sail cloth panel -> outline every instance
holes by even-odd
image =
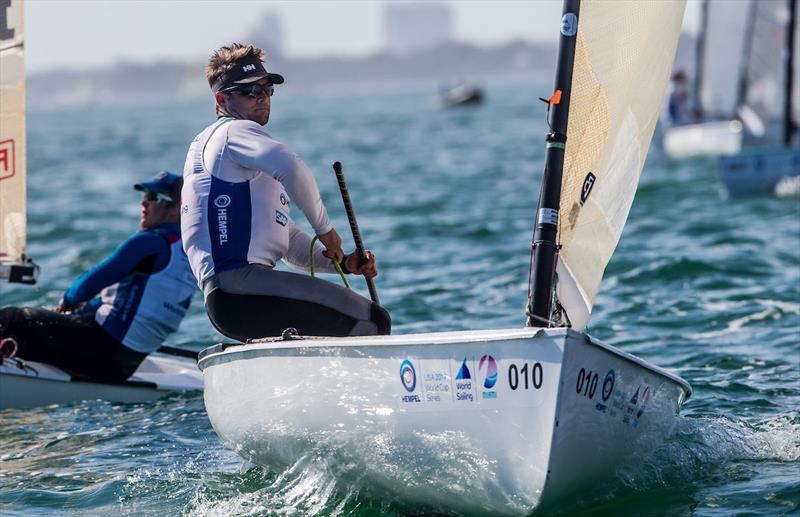
[[[25,174],[26,170],[25,155],[26,151],[25,138],[25,90],[23,28],[23,2],[19,0],[11,0],[9,7],[0,4],[0,9],[5,9],[5,17],[0,16],[0,261],[9,261],[16,262],[24,252],[26,243],[26,209]]]
[[[702,88],[700,94],[705,119],[728,120],[735,115],[737,108],[737,89],[743,56],[749,43],[745,39],[748,29],[748,17],[751,11],[751,2],[756,1],[704,0],[708,2],[704,52],[702,57],[703,67],[700,79]]]
[[[745,75],[747,87],[745,102],[760,118],[764,123],[781,122],[783,113],[785,71],[786,44],[787,36],[786,32],[789,21],[789,8],[787,0],[759,0],[754,4],[753,35],[750,51],[751,55]],[[797,81],[800,68],[796,66],[793,93],[797,99],[800,86]],[[798,104],[794,104],[795,112],[792,117],[798,121]],[[794,41],[797,45],[797,36]]]
[[[583,1],[579,18],[560,206],[558,236],[561,247],[557,268],[558,280],[556,294],[558,303],[564,308],[573,327],[579,330],[585,328],[606,267],[618,242],[631,206],[661,107],[674,58],[685,5],[685,1],[642,2],[635,1]]]

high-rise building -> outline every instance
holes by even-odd
[[[283,25],[278,14],[267,10],[261,17],[257,25],[250,33],[248,38],[248,42],[265,50],[268,59],[271,57],[279,57],[283,55],[284,47],[284,36]]]
[[[387,5],[383,11],[383,23],[385,43],[385,49],[394,54],[406,54],[426,49],[452,41],[452,24],[450,8],[444,4],[424,2],[406,2]]]

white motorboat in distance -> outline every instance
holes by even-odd
[[[400,491],[406,500],[472,511],[519,515],[533,510],[538,504],[605,479],[616,468],[647,455],[672,431],[681,405],[692,394],[689,385],[681,379],[620,350],[591,339],[588,335],[565,329],[524,328],[356,338],[315,338],[265,341],[242,345],[218,345],[202,351],[199,363],[205,378],[205,402],[213,427],[226,444],[252,463],[280,468],[315,450],[326,450],[347,458],[353,469],[390,493]]]
[[[480,105],[484,100],[485,95],[482,89],[478,86],[474,84],[463,81],[451,86],[441,86],[439,94],[439,101],[442,108],[451,108],[455,107]]]
[[[202,374],[197,367],[195,361],[190,359],[151,354],[140,365],[134,374],[122,383],[103,383],[72,376],[60,369],[48,364],[11,358],[0,361],[0,410],[12,408],[25,408],[100,399],[115,402],[140,402],[154,400],[176,392],[192,392],[199,393],[203,388]]]

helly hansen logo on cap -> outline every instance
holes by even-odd
[[[256,66],[253,64],[243,65],[243,72],[246,72],[251,71],[256,69]]]

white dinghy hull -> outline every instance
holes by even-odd
[[[149,355],[141,364],[135,373],[125,382],[113,384],[74,379],[64,371],[44,363],[7,359],[0,363],[0,410],[14,408],[26,408],[99,399],[115,402],[133,403],[154,400],[173,392],[199,392],[202,388],[202,375],[192,360],[154,355]]]
[[[741,151],[743,135],[741,122],[736,120],[700,123],[666,128],[663,134],[662,143],[664,150],[670,158],[677,160],[705,156],[735,155]]]
[[[266,342],[246,345],[216,345],[201,353],[206,408],[213,427],[226,444],[249,461],[267,467],[284,468],[321,449],[344,464],[340,477],[347,478],[346,470],[405,500],[474,512],[525,514],[540,503],[613,478],[615,468],[643,459],[670,433],[679,410],[692,391],[685,381],[623,352],[570,330],[528,328],[356,338],[331,338]]]

